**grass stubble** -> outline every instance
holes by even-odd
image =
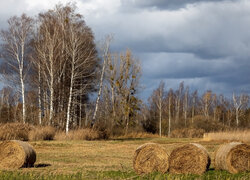
[[[37,160],[34,168],[22,168],[17,170],[9,171],[4,170],[0,171],[0,179],[23,179],[27,180],[32,179],[239,179],[246,180],[250,179],[250,172],[247,172],[235,174],[231,174],[225,171],[214,171],[214,151],[218,148],[221,142],[205,141],[201,139],[185,139],[151,138],[143,138],[134,140],[131,139],[127,140],[122,139],[105,141],[33,141],[29,143],[36,149],[37,156]],[[210,170],[201,176],[197,175],[175,175],[167,173],[163,174],[155,172],[150,174],[141,176],[137,175],[133,169],[133,155],[137,147],[147,142],[158,143],[170,153],[175,148],[186,143],[201,143],[207,150],[212,160]]]

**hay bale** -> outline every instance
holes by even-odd
[[[238,142],[230,142],[232,143],[225,144],[220,146],[216,152],[215,155],[215,168],[219,170],[226,170],[233,174],[236,173],[240,172],[249,171],[250,169],[250,145]]]
[[[32,146],[29,144],[25,142],[17,140],[12,140],[10,141],[5,141],[0,144],[0,169],[14,169],[24,167],[33,167],[36,160],[36,154]]]
[[[138,147],[135,152],[133,162],[133,166],[135,171],[139,174],[145,174],[150,173],[156,171],[163,173],[167,172],[168,168],[169,168],[168,159],[169,156],[161,146],[157,144],[153,143],[147,143],[143,145]]]
[[[172,151],[169,157],[169,169],[170,173],[179,174],[198,174],[200,175],[207,171],[210,165],[211,160],[207,152],[207,151],[202,145],[194,143],[190,143],[176,148]]]

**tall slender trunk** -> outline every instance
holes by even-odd
[[[103,65],[101,75],[99,89],[97,98],[96,103],[96,104],[92,120],[91,125],[91,127],[93,127],[96,121],[96,117],[99,106],[100,97],[102,92],[103,84],[104,75],[106,66],[106,62],[108,53],[108,46],[106,50],[106,52],[105,50]]]
[[[53,108],[54,95],[53,80],[54,82],[53,74],[51,75],[50,90],[50,105],[49,120],[49,125],[53,124],[52,123],[53,113],[54,106]]]
[[[41,93],[41,68],[39,63],[38,68],[38,84],[39,82],[38,87],[38,94],[39,98],[38,96],[38,101],[39,115],[38,116],[40,126],[42,123],[42,111],[41,98],[42,100]]]
[[[170,137],[171,133],[171,95],[169,98],[169,109],[168,107],[169,111],[169,122],[168,133],[168,137]]]
[[[24,63],[23,65],[24,61],[24,39],[22,39],[21,42],[21,59],[20,61],[19,57],[17,57],[19,65],[20,80],[21,86],[22,100],[23,104],[22,108],[23,116],[23,122],[25,125],[26,121],[26,110],[25,97],[25,93],[24,78],[23,73]]]
[[[162,109],[160,106],[159,120],[159,135],[161,138],[162,134]]]
[[[70,113],[71,109],[72,93],[73,89],[74,77],[74,61],[73,59],[71,73],[71,78],[70,87],[69,96],[67,108],[67,112],[66,125],[66,134],[68,134],[69,128]]]
[[[236,108],[236,124],[238,128],[239,122],[239,110],[240,109]]]
[[[23,122],[25,125],[26,121],[26,112],[25,97],[25,90],[24,83],[22,75],[22,71],[21,70],[20,75],[21,86],[22,100],[23,104],[22,108],[23,118]]]
[[[115,119],[116,115],[115,102],[115,98],[114,89],[114,85],[112,85],[111,90],[112,106],[113,116],[113,121]]]
[[[88,124],[88,117],[87,104],[85,102],[84,106],[85,114],[85,124],[84,124],[86,128]]]

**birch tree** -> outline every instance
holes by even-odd
[[[233,104],[235,112],[235,116],[236,124],[237,128],[239,125],[239,118],[241,114],[241,111],[244,107],[245,106],[249,103],[248,102],[249,99],[247,95],[242,94],[238,96],[233,93]]]
[[[4,61],[7,63],[9,72],[4,71],[6,81],[10,80],[13,84],[18,83],[18,89],[21,95],[22,103],[22,119],[24,124],[26,121],[26,111],[25,92],[26,88],[25,87],[25,83],[26,77],[28,73],[29,67],[29,62],[28,57],[29,45],[33,26],[33,20],[29,17],[24,14],[19,17],[15,16],[10,18],[8,21],[8,26],[9,24],[8,30],[2,30],[0,34],[3,41],[2,48],[2,53]]]
[[[152,102],[156,104],[158,111],[159,119],[158,124],[159,122],[159,135],[161,138],[162,134],[162,121],[163,105],[164,93],[164,89],[165,83],[162,81],[161,81],[157,89],[153,92],[152,101]]]
[[[39,71],[42,71],[42,74],[48,88],[48,92],[49,102],[47,102],[49,105],[49,124],[51,124],[54,113],[54,93],[56,76],[58,75],[58,71],[57,67],[58,63],[57,60],[59,59],[61,50],[61,44],[60,37],[61,30],[59,25],[52,11],[42,14],[39,15],[39,23],[42,24],[38,27],[37,34],[35,41],[35,50],[37,57],[38,65],[40,69]]]
[[[172,104],[173,98],[173,91],[171,88],[168,93],[168,137],[172,136],[171,135],[171,130],[172,116],[172,112],[171,114],[172,110],[172,106],[173,102]]]
[[[109,49],[110,43],[112,38],[111,36],[107,36],[105,41],[103,45],[102,46],[103,56],[102,54],[103,61],[101,74],[99,88],[97,97],[96,102],[95,108],[91,124],[92,128],[93,126],[94,125],[96,121],[96,117],[99,105],[100,97],[102,92],[103,86],[104,77],[106,69],[107,61],[108,61]]]
[[[189,87],[187,86],[185,90],[184,96],[183,109],[184,114],[185,128],[187,125],[187,119],[188,107],[189,93]]]
[[[81,80],[88,77],[95,76],[95,72],[94,68],[96,63],[96,51],[95,46],[93,42],[93,38],[92,33],[89,28],[82,24],[80,20],[81,20],[79,16],[77,17],[72,17],[68,22],[68,29],[67,34],[68,36],[66,50],[71,67],[70,72],[70,81],[68,101],[67,109],[66,128],[66,134],[69,130],[69,124],[71,108],[72,100],[73,97],[80,96],[87,93],[90,85],[91,88],[91,83],[89,82],[84,83],[81,87],[81,89],[75,89],[77,83],[81,83]]]

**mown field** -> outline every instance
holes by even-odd
[[[144,139],[120,139],[105,141],[34,141],[29,143],[33,146],[37,153],[37,160],[34,168],[24,168],[16,170],[8,170],[0,171],[0,179],[21,179],[25,180],[34,179],[109,179],[239,179],[246,180],[250,179],[250,172],[235,174],[234,175],[230,174],[225,171],[215,171],[213,160],[215,149],[223,142],[215,141],[204,141],[201,139],[185,139],[151,138],[146,138]],[[201,176],[197,175],[180,175],[153,173],[148,175],[140,176],[134,172],[132,163],[134,152],[138,146],[147,142],[153,142],[161,144],[169,153],[174,148],[185,143],[194,142],[198,142],[206,147],[212,159],[212,163],[208,172]]]

